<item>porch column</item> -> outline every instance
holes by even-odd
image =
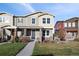
[[[26,27],[24,30],[24,36],[26,36]]]
[[[40,32],[39,37],[40,39],[39,40],[41,43],[42,39],[42,29],[40,29],[39,33]]]

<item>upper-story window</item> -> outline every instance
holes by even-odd
[[[43,24],[47,23],[46,22],[46,18],[43,18]]]
[[[47,18],[47,24],[50,24],[50,18]]]
[[[2,17],[0,17],[0,22],[2,22]]]
[[[3,16],[3,22],[5,22],[5,18]]]
[[[67,27],[67,23],[64,23],[64,27]]]
[[[35,24],[35,18],[32,18],[32,24]]]
[[[17,18],[18,22],[19,23],[23,23],[23,18]]]
[[[71,27],[71,22],[69,22],[68,25],[68,27]]]
[[[72,25],[72,27],[75,27],[75,22],[73,22]]]

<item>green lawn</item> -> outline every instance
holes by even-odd
[[[78,56],[79,54],[79,42],[73,41],[69,41],[71,42],[63,43],[57,43],[59,44],[51,42],[45,43],[36,43],[34,50],[32,55],[35,56],[44,56],[48,55],[49,56],[50,55],[51,56],[55,55],[53,56],[70,56],[68,55],[73,56]]]
[[[5,43],[7,44],[0,45],[0,56],[14,56],[23,48],[25,48],[23,47],[27,44],[19,43]]]

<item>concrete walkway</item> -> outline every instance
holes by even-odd
[[[31,56],[34,48],[35,44],[36,41],[31,41],[33,42],[29,42],[28,45],[26,45],[24,49],[19,52],[16,56]]]
[[[0,44],[1,45],[8,43],[12,43],[10,42],[3,42],[1,43]]]

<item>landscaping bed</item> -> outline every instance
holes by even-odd
[[[19,43],[8,43],[1,45],[0,46],[0,56],[15,56],[20,50],[24,48],[26,44],[18,42]]]
[[[70,42],[62,43],[50,42],[44,43],[40,43],[36,42],[34,50],[32,55],[35,56],[78,56],[79,54],[79,42],[73,41],[68,41]]]

